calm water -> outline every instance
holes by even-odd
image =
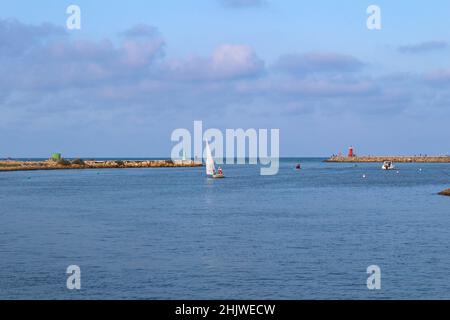
[[[450,164],[397,164],[398,171],[380,171],[381,164],[328,164],[316,159],[302,159],[303,169],[298,172],[293,169],[297,159],[283,159],[278,176],[260,176],[258,166],[225,166],[226,179],[213,181],[205,178],[202,168],[186,168],[20,172],[0,173],[0,299],[7,299],[134,299],[211,299],[234,298],[257,299],[303,299],[450,298],[450,198],[437,196],[437,192],[450,186]],[[72,264],[80,265],[82,275],[82,291],[69,291],[66,287],[66,267]],[[370,292],[366,286],[366,268],[373,264],[380,265],[382,273],[382,290]]]

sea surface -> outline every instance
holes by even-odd
[[[227,179],[212,180],[205,177],[203,168],[168,168],[0,172],[0,299],[409,299],[450,299],[450,198],[436,195],[440,191],[450,187],[450,164],[396,164],[397,171],[382,171],[377,163],[356,164],[325,163],[320,159],[282,159],[278,176],[260,176],[258,165],[225,165],[224,169]],[[68,290],[66,269],[70,264],[81,267],[81,290]],[[381,267],[381,290],[367,289],[367,268],[370,264]],[[302,162],[302,171],[294,170],[296,162]]]

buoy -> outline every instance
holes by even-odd
[[[366,175],[364,173],[362,177],[365,178],[366,178]]]

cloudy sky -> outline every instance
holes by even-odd
[[[43,0],[34,2],[17,0],[0,3],[0,157],[44,157],[58,151],[69,157],[168,157],[173,144],[170,140],[171,132],[178,127],[192,129],[194,120],[202,120],[205,128],[280,128],[281,156],[325,156],[345,150],[352,144],[360,154],[450,154],[450,1],[436,0],[430,4],[424,1],[369,1],[223,0],[183,0],[77,1]],[[366,29],[367,7],[372,4],[380,5],[382,15],[382,29],[378,31]],[[81,7],[81,30],[66,30],[66,9],[72,3]]]

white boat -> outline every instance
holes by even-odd
[[[220,169],[219,172],[216,172],[215,165],[209,145],[208,141],[206,141],[206,150],[205,148],[206,156],[206,175],[209,177],[216,179],[223,178],[225,177],[221,171]]]
[[[393,163],[391,162],[393,161],[385,161],[382,166],[381,168],[384,170],[393,170],[395,168]]]

